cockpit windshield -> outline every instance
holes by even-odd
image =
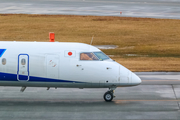
[[[94,52],[94,53],[99,59],[99,60],[103,61],[102,60],[110,59],[107,55],[102,52]]]
[[[102,52],[92,52],[94,53],[90,52],[83,52],[85,53],[81,53],[80,56],[80,60],[98,60],[102,61],[108,59],[110,59],[107,55]]]
[[[80,60],[99,60],[93,53],[89,52],[90,53],[81,53],[80,56]]]

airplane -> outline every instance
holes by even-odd
[[[82,43],[64,42],[27,42],[5,41],[0,41],[0,86],[17,86],[21,87],[21,93],[28,87],[47,87],[48,91],[50,87],[57,88],[108,88],[109,90],[105,93],[103,97],[105,101],[109,102],[113,100],[114,96],[114,90],[118,87],[138,86],[141,82],[141,79],[135,74],[120,64],[110,58],[104,53],[99,49],[91,45],[86,44]]]

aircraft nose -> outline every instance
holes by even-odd
[[[141,80],[136,74],[132,73],[132,83],[136,85],[142,84],[141,83],[142,81]]]

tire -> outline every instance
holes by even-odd
[[[105,93],[104,96],[104,100],[107,102],[111,102],[113,98],[113,96],[112,92],[109,91]]]

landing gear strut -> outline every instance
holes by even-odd
[[[109,91],[107,91],[104,95],[104,100],[107,102],[111,102],[115,96],[114,95],[114,90],[116,89],[111,89],[110,87]]]

